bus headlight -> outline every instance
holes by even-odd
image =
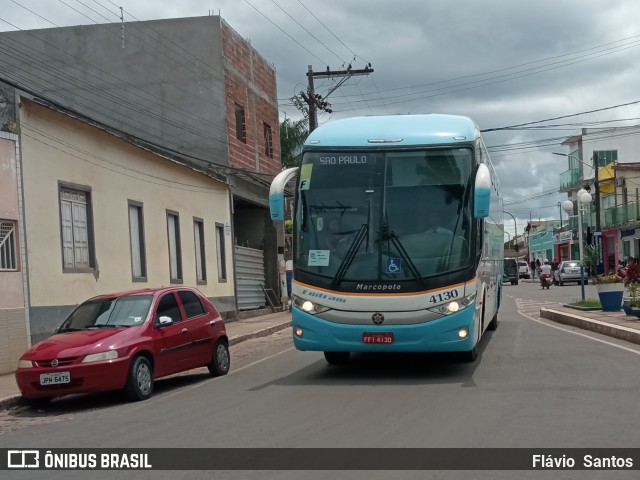
[[[315,315],[329,310],[329,307],[323,306],[309,300],[304,299],[294,295],[293,300],[294,305],[304,311],[313,315]]]
[[[445,303],[429,309],[427,309],[431,311],[443,315],[449,315],[457,312],[464,309],[473,304],[476,297],[476,293]]]

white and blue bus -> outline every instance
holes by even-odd
[[[271,216],[274,221],[284,220],[284,187],[297,174],[293,244],[292,323],[295,347],[304,351],[322,351],[330,364],[346,363],[351,352],[458,352],[466,360],[475,361],[483,332],[497,328],[503,273],[503,212],[499,184],[477,125],[467,117],[432,114],[358,117],[330,122],[313,131],[304,143],[301,167],[285,170],[274,179],[270,190]]]

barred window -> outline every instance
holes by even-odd
[[[264,139],[265,155],[271,158],[273,157],[273,152],[272,133],[271,126],[264,122]]]
[[[0,219],[0,271],[13,271],[17,270],[16,230],[16,221]]]
[[[243,106],[235,103],[235,110],[236,132],[236,137],[242,142],[246,143],[246,133],[245,114],[245,110]]]

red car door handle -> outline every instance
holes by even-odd
[[[208,323],[212,326],[216,324],[216,320],[212,320]]]
[[[182,334],[186,334],[188,333],[188,329],[187,328],[183,328],[181,331]]]

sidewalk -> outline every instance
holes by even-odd
[[[288,328],[291,324],[291,313],[288,311],[254,317],[230,322],[226,322],[226,328],[229,341],[231,347],[244,341],[254,338],[264,337],[281,330]],[[0,410],[7,409],[17,403],[20,397],[20,393],[16,384],[14,374],[10,374],[0,375]]]

